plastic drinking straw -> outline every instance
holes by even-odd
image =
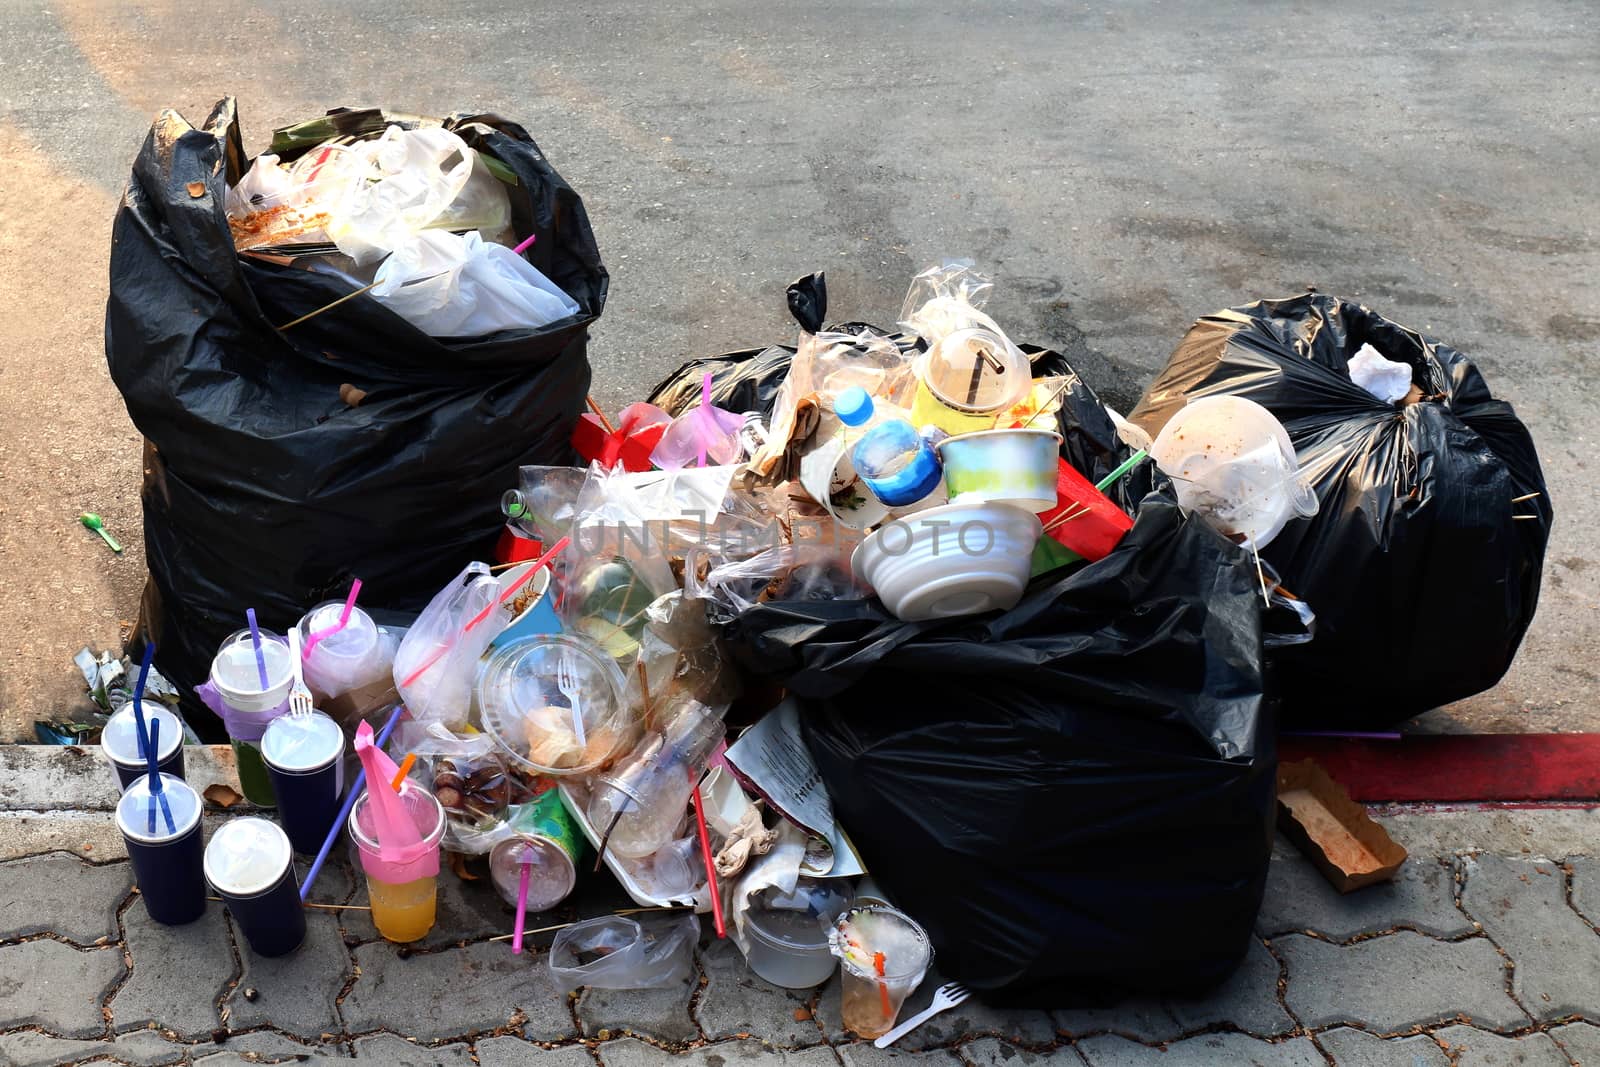
[[[587,405],[605,430],[609,436],[616,432],[607,419],[602,410],[592,396],[586,396],[586,401]]]
[[[1284,731],[1282,736],[1307,737],[1344,738],[1355,739],[1400,741],[1404,736],[1399,732],[1321,731]]]
[[[153,743],[147,742],[148,728],[142,710],[142,702],[148,676],[155,650],[154,642],[147,640],[133,697],[133,708],[137,733],[137,741],[147,759],[154,748]]]
[[[247,610],[247,619],[259,673],[259,679],[261,687],[265,692],[269,687],[269,679],[264,657],[262,642],[259,632],[255,610],[252,608]]]
[[[417,755],[413,752],[407,754],[398,769],[397,773],[392,781],[392,787],[397,793],[400,789],[402,784],[412,768],[416,761]]]
[[[148,832],[153,836],[156,831],[156,805],[158,801],[170,834],[175,832],[175,825],[168,802],[163,790],[156,755],[158,751],[160,720],[151,721],[149,741],[146,752],[146,758],[149,776],[151,797],[150,802]]]
[[[530,234],[527,238],[515,246],[512,250],[514,254],[520,255],[533,245],[537,238],[537,234]]]
[[[340,617],[335,625],[316,631],[309,636],[302,652],[302,661],[308,661],[316,645],[321,641],[341,631],[346,627],[353,610],[357,597],[362,587],[360,578],[354,578]]]
[[[693,805],[701,848],[710,890],[715,928],[719,938],[727,938],[720,891],[715,872],[715,865],[710,846],[709,834],[703,808],[703,802],[695,770],[692,766],[688,771],[692,787]]]
[[[1148,457],[1148,451],[1141,448],[1095,485],[1096,490],[1102,492],[1128,473],[1135,466]]]
[[[520,862],[519,888],[512,944],[512,954],[522,954],[527,902],[530,879],[530,866],[526,859],[524,849],[524,857]]]
[[[300,897],[303,902],[308,895],[341,832],[345,826],[356,799],[365,785],[365,768],[358,772],[343,804],[340,812],[312,864],[300,889]],[[406,709],[403,704],[396,704],[389,718],[377,736],[376,743],[380,748],[386,743]]]
[[[571,543],[571,536],[563,536],[555,545],[536,560],[526,573],[502,593],[499,597],[463,626],[461,633],[467,633],[489,616],[492,611],[510,599],[542,568]],[[402,689],[410,686],[425,672],[439,660],[450,647],[450,642],[438,647],[430,657],[399,684]]]

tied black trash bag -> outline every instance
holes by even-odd
[[[1507,403],[1494,399],[1476,366],[1459,352],[1347,301],[1313,293],[1284,300],[1262,301],[1202,318],[1187,334],[1129,419],[1155,435],[1188,397],[1231,393],[1257,401],[1283,421],[1321,505],[1317,516],[1292,522],[1261,552],[1292,592],[1309,602],[1317,617],[1316,640],[1272,655],[1274,694],[1282,696],[1287,723],[1357,729],[1393,723],[1494,686],[1507,670],[1536,609],[1542,564],[1553,515],[1532,438]],[[1423,399],[1397,407],[1380,401],[1350,380],[1347,364],[1365,342],[1387,359],[1408,364]]]
[[[604,305],[608,281],[581,201],[521,127],[493,115],[451,116],[444,124],[516,176],[510,195],[514,230],[538,235],[529,260],[578,302],[584,313],[535,330],[506,331],[483,337],[442,339],[427,336],[365,294],[283,332],[275,328],[350,294],[352,285],[334,277],[236,254],[224,210],[224,192],[248,167],[231,98],[197,130],[170,109],[160,114],[138,156],[114,226],[106,336],[108,365],[135,424],[147,439],[143,501],[149,575],[134,644],[157,641],[161,670],[187,694],[206,677],[215,648],[256,607],[262,626],[282,632],[314,603],[346,594],[352,576],[363,579],[362,606],[415,613],[470,559],[486,558],[503,523],[497,501],[522,465],[570,463],[569,436],[588,391],[587,330]],[[275,144],[287,160],[329,135],[376,136],[389,120],[411,126],[420,120],[369,110],[335,112]],[[190,699],[191,722],[215,724],[211,714]],[[340,399],[345,383],[367,394],[355,407]]]
[[[1274,723],[1263,697],[1263,630],[1258,579],[1248,556],[1165,497],[1152,494],[1122,544],[1100,562],[1039,577],[1013,611],[912,625],[893,620],[875,600],[763,604],[735,619],[724,634],[741,667],[781,681],[801,700],[804,732],[838,816],[872,873],[896,903],[928,930],[941,973],[994,1000],[1057,1006],[1068,996],[1201,988],[1230,974],[1248,947],[1266,876],[1274,815]]]

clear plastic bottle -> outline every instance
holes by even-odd
[[[648,735],[616,769],[598,779],[588,810],[590,822],[603,837],[609,831],[606,848],[619,857],[631,860],[650,856],[673,841],[686,814],[692,788],[691,772],[698,778],[707,758],[725,731],[720,713],[691,700],[668,723],[661,733]]]
[[[862,481],[879,501],[889,507],[905,507],[920,501],[936,490],[942,478],[942,467],[935,451],[910,422],[900,417],[876,415],[872,397],[861,387],[852,387],[842,392],[835,401],[835,413],[846,428],[847,439],[852,440],[851,460]]]

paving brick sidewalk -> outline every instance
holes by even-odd
[[[1064,1065],[1214,1065],[1406,1067],[1600,1064],[1600,861],[1576,855],[1566,860],[1440,849],[1414,856],[1397,882],[1340,898],[1291,847],[1280,840],[1254,944],[1234,979],[1207,997],[1187,1000],[1142,998],[1107,1007],[1063,1005],[1055,1010],[1001,1010],[970,1003],[937,1018],[887,1053],[852,1039],[840,1026],[836,983],[808,995],[779,990],[752,976],[729,943],[703,943],[695,978],[673,989],[644,992],[585,991],[569,998],[553,987],[540,951],[514,958],[505,943],[486,940],[509,929],[509,911],[488,887],[442,875],[439,926],[423,945],[402,952],[380,940],[363,910],[318,910],[303,948],[283,960],[264,960],[246,951],[219,903],[189,927],[164,928],[148,922],[122,859],[96,863],[60,848],[0,861],[0,1066],[114,1061],[141,1065],[324,1062],[635,1067],[668,1061],[688,1067],[722,1067],[751,1062],[813,1067]],[[342,862],[326,872],[313,897],[326,904],[362,903],[365,889]],[[622,902],[600,881],[576,906],[533,925],[594,913]],[[85,816],[64,808],[34,820],[70,820]],[[16,814],[16,798],[0,794],[0,814]],[[906,1008],[920,1007],[936,979]]]

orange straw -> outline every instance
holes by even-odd
[[[879,980],[879,986],[883,1015],[886,1021],[893,1015],[893,1010],[886,981],[884,980],[886,971],[886,958],[884,953],[880,951],[874,953],[874,967]]]
[[[394,791],[399,792],[403,783],[416,761],[416,753],[407,753],[399,767],[398,772],[394,778],[392,784]]]

